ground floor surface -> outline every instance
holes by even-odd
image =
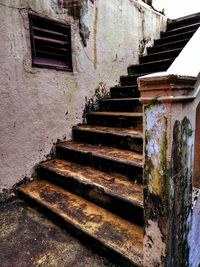
[[[30,267],[34,266],[43,267],[88,267],[105,267],[112,266],[108,261],[93,252],[81,243],[75,237],[70,235],[66,230],[42,215],[40,212],[30,207],[24,202],[18,199],[12,201],[7,203],[0,203],[0,257],[1,267]]]

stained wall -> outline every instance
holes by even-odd
[[[94,96],[95,89],[106,90],[118,83],[119,76],[126,73],[127,65],[138,63],[138,54],[145,53],[146,47],[152,45],[154,39],[159,39],[160,31],[166,28],[166,18],[157,13],[142,1],[130,0],[99,0],[93,1],[89,0],[84,2],[84,8],[81,12],[80,23],[78,19],[68,12],[67,8],[63,6],[63,1],[59,0],[0,0],[0,14],[1,18],[0,31],[0,77],[1,81],[0,94],[0,191],[5,188],[10,188],[23,178],[31,176],[35,165],[46,158],[57,139],[63,140],[71,138],[71,127],[82,122],[85,105],[88,100]],[[72,32],[73,73],[32,67],[29,27],[28,12],[48,18],[70,24]]]

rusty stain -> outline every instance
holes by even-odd
[[[71,141],[72,142],[67,142],[57,145],[65,149],[72,149],[76,151],[80,151],[83,153],[91,153],[91,155],[99,156],[100,157],[119,162],[123,162],[123,163],[132,165],[134,166],[143,167],[143,154],[132,151],[121,150],[116,148],[99,146],[92,145],[88,144],[78,143]]]
[[[61,267],[68,266],[80,267],[86,266],[105,267],[109,267],[113,266],[106,260],[89,250],[70,234],[69,234],[63,229],[46,218],[39,212],[30,207],[22,201],[16,199],[15,201],[4,203],[0,203],[0,245],[1,267],[6,267],[17,266],[22,267],[33,266],[48,267],[57,266]]]
[[[76,126],[73,128],[78,129],[79,129],[83,131],[90,132],[90,131],[105,134],[109,133],[115,135],[124,136],[128,138],[128,137],[132,137],[143,138],[143,132],[140,130],[139,130],[132,128],[118,128],[97,126],[85,125],[79,125],[81,126]]]
[[[96,5],[95,10],[95,14],[94,25],[94,29],[93,33],[94,37],[94,68],[96,71],[97,65],[97,33],[98,17],[98,8]]]
[[[139,227],[89,202],[50,183],[44,180],[37,180],[20,188],[21,193],[27,195],[55,213],[57,214],[69,223],[73,224],[77,228],[101,242],[105,246],[113,249],[126,258],[138,265],[142,265],[143,230]]]
[[[112,240],[112,241],[117,243],[119,245],[123,243],[125,239],[128,239],[127,232],[117,232],[117,229],[114,229],[111,224],[111,223],[107,222],[109,223],[104,223],[99,229],[97,233],[97,236],[100,236],[106,239],[108,239]]]
[[[65,177],[72,177],[77,180],[81,183],[85,184],[90,185],[104,191],[119,197],[119,198],[123,198],[127,200],[140,206],[143,206],[143,185],[134,183],[128,181],[126,177],[122,175],[114,176],[97,170],[92,168],[73,163],[64,160],[56,159],[41,164],[41,168],[42,167],[53,172]]]

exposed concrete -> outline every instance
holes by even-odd
[[[27,267],[31,266],[44,267],[65,267],[69,266],[80,267],[90,266],[99,267],[105,267],[112,266],[108,261],[98,256],[82,245],[81,245],[77,239],[71,236],[63,229],[62,229],[42,216],[40,213],[29,207],[24,202],[17,200],[12,202],[4,204],[0,204],[0,249],[1,267],[9,267],[13,266],[18,267]]]
[[[62,1],[48,0],[39,1],[33,0],[0,0],[0,12],[2,22],[0,28],[0,73],[1,77],[0,118],[0,130],[1,134],[0,145],[0,191],[4,188],[9,188],[24,177],[31,175],[35,164],[45,159],[45,155],[49,154],[54,142],[58,139],[69,139],[71,135],[71,126],[81,122],[86,98],[88,99],[94,94],[94,90],[103,83],[106,88],[117,83],[120,75],[126,73],[127,66],[138,62],[138,53],[145,53],[146,47],[152,44],[154,39],[159,38],[160,31],[166,28],[166,18],[157,13],[141,1],[131,0],[106,0],[87,1],[87,10],[84,14],[84,23],[88,31],[87,46],[84,47],[79,31],[79,21],[68,15],[67,10],[62,8]],[[32,68],[29,31],[28,12],[32,12],[56,20],[70,23],[72,28],[73,73],[44,69]]]
[[[194,189],[195,193],[194,204],[195,202],[194,208],[192,214],[192,224],[189,238],[190,250],[190,267],[199,267],[200,265],[200,252],[199,254],[200,246],[200,230],[199,232],[200,226],[200,190],[198,189]]]
[[[157,75],[157,78],[154,74],[139,79],[139,85],[141,93],[141,101],[144,105],[145,118],[144,123],[145,138],[144,147],[145,158],[144,169],[144,181],[147,186],[145,190],[144,199],[145,232],[144,245],[144,267],[165,266],[173,267],[180,266],[186,267],[190,265],[190,256],[189,252],[191,247],[189,237],[192,234],[198,241],[198,235],[194,232],[191,233],[192,219],[192,182],[194,162],[195,122],[195,109],[192,108],[195,103],[193,96],[196,89],[195,87],[196,78],[187,76],[165,75]],[[152,232],[152,221],[154,226]]]

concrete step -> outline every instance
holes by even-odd
[[[143,244],[143,229],[133,224],[86,200],[61,188],[54,185],[45,180],[36,180],[20,188],[20,192],[40,205],[51,211],[55,215],[60,217],[67,224],[71,225],[71,227],[75,228],[87,235],[93,238],[93,240],[98,242],[106,248],[117,253],[129,262],[138,266],[142,266]]]
[[[120,85],[124,87],[125,86],[137,86],[137,78],[151,73],[152,72],[148,73],[150,72],[143,72],[139,74],[126,75],[120,76]]]
[[[86,114],[87,124],[92,125],[100,126],[117,127],[124,128],[122,127],[128,128],[126,127],[131,127],[138,130],[142,130],[143,125],[142,122],[142,118],[143,114],[142,113],[134,112],[107,112],[103,111],[101,112],[93,112]]]
[[[185,39],[183,40],[172,42],[171,42],[164,44],[155,46],[148,48],[147,49],[148,54],[163,52],[163,51],[176,49],[181,48],[182,50],[187,43],[188,43],[189,39]]]
[[[165,37],[163,37],[159,39],[154,41],[154,45],[160,45],[176,41],[178,41],[186,39],[190,39],[196,31],[197,30],[192,30],[194,31],[190,31],[182,33],[172,35]]]
[[[169,58],[171,59],[167,59],[155,61],[152,62],[144,63],[137,65],[132,65],[128,67],[128,73],[129,75],[133,74],[137,74],[143,72],[157,72],[166,71],[172,63],[173,62],[175,58]]]
[[[143,148],[143,135],[142,131],[129,128],[119,128],[105,127],[99,126],[83,125],[80,125],[73,127],[73,140],[79,142],[87,143],[97,145],[113,147],[127,150],[141,152],[142,154]]]
[[[124,150],[119,149],[111,147],[91,145],[91,144],[80,143],[72,141],[67,141],[69,142],[64,142],[57,145],[56,149],[58,157],[73,162],[84,165],[85,166],[89,166],[108,173],[119,173],[127,176],[131,181],[142,182],[143,157],[142,153]]]
[[[175,49],[163,51],[157,53],[153,53],[145,56],[141,56],[139,59],[140,63],[143,64],[141,63],[146,63],[155,61],[168,59],[172,58],[176,58],[182,50],[182,48],[177,48],[179,49]]]
[[[186,26],[200,22],[200,12],[197,13],[188,15],[180,18],[174,19],[168,22],[167,29],[167,30],[171,30]]]
[[[135,98],[140,96],[140,91],[139,93],[138,86],[136,85],[132,85],[134,86],[121,86],[111,87],[110,90],[110,94],[111,98],[132,98],[136,97]]]
[[[142,112],[142,106],[140,102],[139,103],[139,98],[104,98],[99,101],[100,111],[114,111],[137,112]]]
[[[51,181],[52,182],[71,192],[84,198],[116,214],[141,226],[143,225],[143,185],[132,182],[126,179],[127,177],[120,175],[110,175],[104,172],[102,172],[90,167],[84,166],[60,159],[55,159],[40,164],[38,171],[39,171],[39,176]]]
[[[172,36],[177,34],[184,33],[191,31],[196,31],[200,25],[199,21],[198,23],[191,24],[177,28],[175,28],[171,30],[167,30],[166,32],[162,32],[161,34],[161,38],[166,37]]]

